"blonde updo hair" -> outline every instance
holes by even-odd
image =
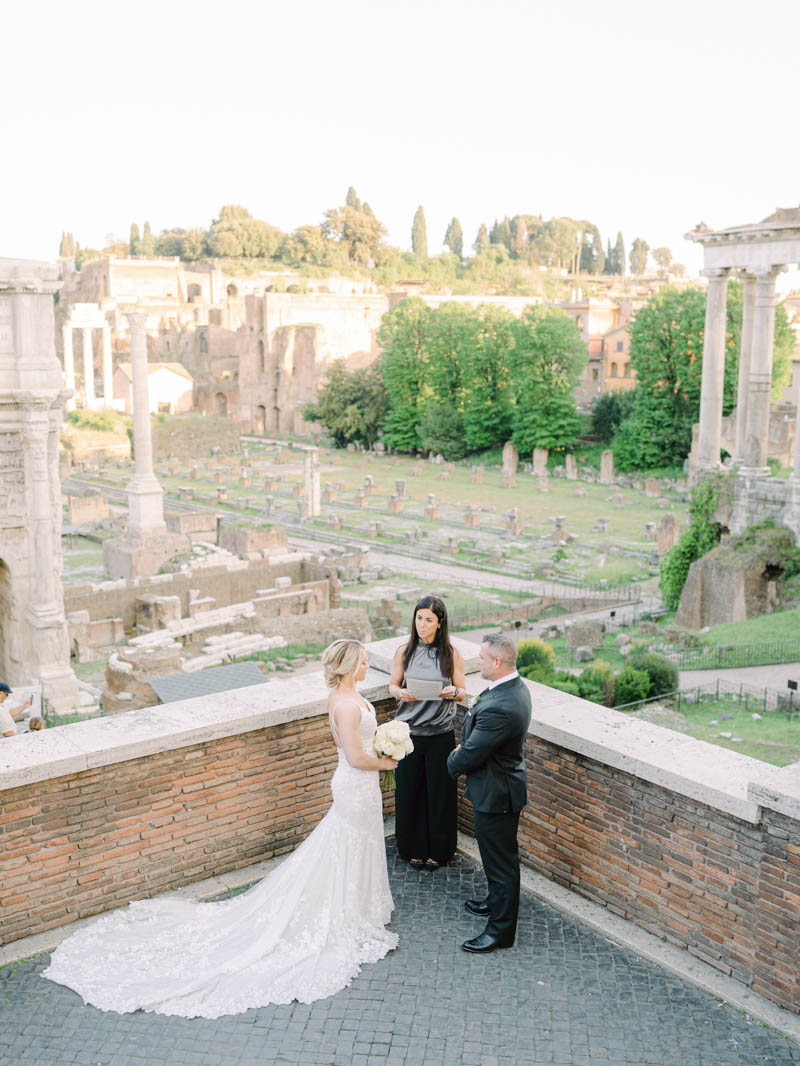
[[[326,685],[331,688],[338,687],[343,677],[354,672],[358,667],[361,654],[365,646],[358,640],[345,638],[336,640],[326,648],[322,655],[322,661]]]

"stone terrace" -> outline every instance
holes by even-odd
[[[782,1029],[800,1036],[797,931],[800,908],[800,765],[777,769],[533,684],[534,709],[527,750],[531,801],[520,824],[522,854],[539,895],[569,909],[581,904],[580,918],[612,936]],[[231,883],[232,872],[284,854],[308,833],[328,805],[331,761],[320,679],[301,676],[283,684],[254,687],[8,739],[0,747],[0,802],[4,948],[0,962],[52,948],[65,924],[136,898],[212,877],[219,892]],[[507,1049],[513,1032],[533,1011],[542,1055],[527,1062],[711,1063],[797,1061],[795,1046],[776,1044],[764,1058],[756,1043],[744,1052],[744,1028],[714,1044],[654,1043],[655,1010],[687,1033],[711,1002],[682,986],[674,995],[690,1009],[673,1014],[671,980],[635,961],[623,964],[605,943],[591,941],[605,961],[589,984],[580,966],[586,929],[570,932],[567,947],[551,946],[549,929],[564,920],[533,907],[533,962],[520,967],[527,945],[481,962],[490,978],[479,998],[479,1007],[501,995],[489,1031]],[[410,1040],[394,1061],[442,1061],[450,1025],[464,1036],[457,1062],[482,1064],[510,1059],[467,1035],[469,1012],[452,977],[461,973],[468,989],[476,971],[456,950],[470,929],[458,908],[472,889],[460,884],[452,898],[431,891],[470,867],[463,855],[458,864],[433,881],[412,881],[401,868],[398,929],[408,932],[400,952],[382,968],[364,972],[354,990],[312,1010],[257,1012],[259,1018],[281,1019],[291,1043],[260,1042],[288,1062],[333,1062],[310,1050],[309,1035],[328,1010],[355,994],[360,1025]],[[51,1002],[74,1007],[51,989],[41,1009],[20,1005],[38,961],[7,973],[9,1002],[46,1035]],[[399,637],[369,646],[371,667],[363,689],[385,716],[389,710],[386,667]],[[618,1043],[605,1058],[586,1047],[595,1008]],[[350,1049],[351,1061],[386,1060],[385,1040]],[[190,1035],[185,1062],[245,1062],[249,1059],[209,1058]],[[474,671],[476,646],[457,641],[467,661],[471,693],[484,687]],[[219,1024],[248,1044],[254,1015]],[[118,1033],[146,1031],[150,1022],[117,1019]],[[7,1044],[36,1035],[9,1022]],[[469,806],[461,803],[461,829],[471,834]],[[134,1062],[139,1046],[106,1062]],[[386,998],[375,1010],[364,1001],[380,989]],[[77,1056],[40,1062],[105,1061]],[[415,1020],[423,1027],[425,1043],[413,1039]],[[97,1015],[87,1008],[74,1016],[88,1022]],[[447,1003],[430,999],[438,986]]]
[[[458,943],[476,932],[476,920],[463,910],[463,901],[485,890],[478,864],[461,853],[450,867],[432,876],[410,870],[388,842],[391,885],[396,907],[392,927],[400,933],[399,949],[376,965],[364,967],[350,988],[312,1005],[267,1007],[213,1021],[180,1019],[149,1014],[119,1015],[84,1006],[74,992],[39,978],[47,957],[41,955],[0,970],[0,1063],[9,1066],[69,1066],[80,1063],[116,1066],[257,1066],[274,1063],[304,1066],[679,1066],[789,1066],[800,1063],[800,1046],[620,946],[526,893],[522,898],[517,948],[482,958],[459,952]]]

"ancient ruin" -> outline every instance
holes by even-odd
[[[53,298],[59,287],[55,267],[38,261],[4,259],[0,261],[0,675],[12,685],[41,684],[44,704],[61,713],[77,706],[77,681],[71,669],[60,576],[62,563],[60,486],[58,468],[59,437],[64,406],[69,397],[55,352]]]
[[[714,230],[702,223],[685,236],[703,246],[705,274],[708,281],[696,477],[717,470],[720,464],[727,286],[729,278],[736,273],[743,283],[743,314],[737,400],[734,463],[738,466],[730,528],[736,532],[770,515],[800,538],[800,434],[796,434],[793,473],[788,482],[770,477],[767,455],[770,432],[770,396],[777,275],[789,264],[800,264],[800,207],[778,210],[759,223]]]

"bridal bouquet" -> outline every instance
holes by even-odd
[[[374,747],[377,755],[391,758],[398,762],[415,749],[411,738],[408,724],[402,721],[392,720],[381,725],[377,728],[374,738]],[[395,787],[395,774],[394,769],[381,773],[381,787],[383,791],[389,791]]]

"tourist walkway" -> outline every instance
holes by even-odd
[[[483,894],[484,880],[476,861],[461,852],[449,867],[434,874],[413,871],[397,858],[392,839],[388,840],[389,866],[396,909],[392,927],[401,935],[398,949],[378,964],[366,967],[348,989],[312,1005],[266,1007],[213,1021],[171,1018],[150,1014],[116,1015],[85,1006],[76,994],[39,977],[48,957],[44,953],[0,968],[0,1063],[4,1066],[263,1066],[274,1064],[305,1066],[787,1066],[800,1063],[800,1045],[656,965],[621,947],[529,894],[523,894],[517,947],[484,957],[461,953],[458,943],[480,931],[481,922],[464,911],[463,900]]]

